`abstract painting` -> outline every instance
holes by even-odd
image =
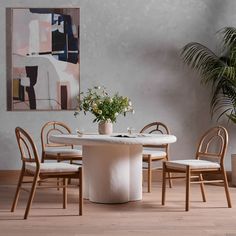
[[[8,8],[6,16],[7,18],[7,26],[10,26],[10,38],[6,39],[8,43],[7,50],[8,57],[7,62],[10,69],[7,73],[7,110],[72,110],[76,108],[77,104],[77,97],[79,93],[80,56],[79,43],[80,8]]]

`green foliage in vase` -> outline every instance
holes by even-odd
[[[105,88],[106,87],[95,86],[94,88],[90,89],[85,93],[81,92],[79,98],[78,96],[78,100],[79,106],[77,111],[75,111],[75,116],[79,114],[80,111],[84,111],[85,116],[87,112],[91,112],[95,117],[96,118],[92,121],[94,122],[105,121],[115,123],[118,115],[121,114],[125,116],[127,112],[131,112],[134,113],[134,108],[133,110],[132,104],[129,98],[128,97],[120,96],[117,92],[114,96],[110,96],[107,92]],[[82,97],[80,100],[80,96]]]
[[[225,115],[236,124],[236,28],[230,27],[226,27],[217,32],[221,36],[220,51],[218,55],[208,48],[200,43],[194,42],[189,43],[182,48],[181,53],[184,62],[193,69],[200,73],[201,80],[203,84],[212,84],[212,96],[210,105],[211,107],[211,112],[212,116],[217,114],[218,120],[221,116]]]

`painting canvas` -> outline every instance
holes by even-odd
[[[12,52],[8,60],[11,69],[8,74],[8,91],[7,89],[8,110],[71,110],[76,108],[77,104],[77,97],[79,93],[79,68],[80,63],[79,56],[79,37],[80,13],[79,8],[66,8],[61,9],[57,8],[12,8],[7,11],[8,18],[10,13],[11,25],[11,44],[8,48]]]

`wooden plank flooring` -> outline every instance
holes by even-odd
[[[196,185],[191,185],[191,197],[190,212],[184,212],[184,196],[185,190],[183,184],[176,183],[172,189],[167,188],[167,199],[166,206],[161,206],[161,183],[158,182],[154,184],[152,193],[143,193],[143,201],[131,202],[123,204],[97,204],[86,201],[84,203],[84,214],[82,217],[78,216],[78,189],[68,189],[68,209],[62,210],[62,193],[53,189],[39,189],[36,193],[36,195],[28,220],[23,220],[24,210],[28,194],[24,191],[20,197],[18,207],[14,213],[10,213],[10,209],[15,189],[15,186],[0,186],[0,236],[44,236],[48,235],[52,236],[105,235],[113,235],[118,236],[131,235],[180,236],[202,236],[236,236],[236,188],[230,188],[233,207],[232,209],[227,208],[225,195],[222,187],[209,185],[206,186],[207,202],[201,202],[200,187]]]

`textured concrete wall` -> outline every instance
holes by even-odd
[[[171,159],[189,158],[193,156],[196,148],[197,140],[204,130],[217,122],[210,120],[209,105],[210,89],[201,85],[199,80],[190,69],[184,67],[179,57],[179,49],[190,41],[200,42],[216,50],[216,39],[215,32],[225,26],[236,26],[236,1],[232,0],[114,0],[43,0],[39,1],[31,0],[0,0],[0,43],[1,47],[0,54],[0,150],[0,169],[18,169],[20,165],[19,156],[14,134],[14,127],[19,126],[27,129],[35,139],[40,151],[40,129],[47,120],[59,120],[65,122],[74,129],[78,127],[90,131],[96,131],[98,125],[92,123],[92,116],[81,116],[74,118],[72,111],[62,112],[6,112],[6,55],[5,49],[6,45],[5,34],[6,29],[5,14],[5,7],[81,7],[81,89],[85,90],[89,87],[96,85],[104,85],[112,92],[118,91],[123,95],[127,95],[132,99],[136,113],[125,117],[120,117],[114,127],[115,131],[126,131],[127,126],[131,126],[139,131],[146,123],[156,120],[165,122],[170,128],[171,132],[177,136],[178,140],[175,144],[171,145]],[[230,169],[230,154],[236,152],[235,137],[236,128],[232,125],[227,125],[230,132],[230,145],[227,155],[227,168]]]

